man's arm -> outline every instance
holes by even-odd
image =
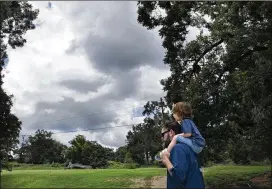
[[[163,163],[167,168],[171,175],[177,177],[180,181],[182,183],[185,181],[186,175],[188,171],[189,167],[189,163],[187,159],[186,160],[186,155],[183,148],[180,146],[176,146],[172,149],[171,156],[171,162],[169,159],[166,155],[164,155],[162,161]]]

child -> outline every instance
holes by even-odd
[[[169,156],[172,149],[175,145],[178,142],[187,144],[194,152],[198,154],[201,152],[205,145],[205,140],[201,135],[199,131],[194,123],[190,118],[192,115],[192,110],[190,105],[184,102],[179,102],[175,104],[174,104],[172,109],[173,115],[176,121],[181,125],[183,133],[175,135],[172,140],[168,146],[168,148],[166,148],[157,155],[155,157],[156,160],[161,161],[161,157],[163,153],[165,153]]]
[[[192,110],[190,105],[184,102],[179,102],[175,104],[174,104],[172,109],[173,115],[176,121],[180,124],[182,124],[182,127],[183,133],[175,135],[172,140],[167,149],[167,151],[170,155],[171,150],[177,142],[184,143],[191,147],[194,152],[198,154],[201,152],[205,145],[205,140],[201,135],[199,131],[194,123],[190,118],[192,115]]]

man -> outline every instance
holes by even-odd
[[[168,171],[167,172],[167,189],[174,188],[205,188],[203,176],[201,170],[200,172],[200,167],[197,154],[194,153],[190,147],[183,143],[177,143],[173,148],[170,154],[169,159],[166,151],[161,154],[162,162],[166,167]],[[172,122],[167,124],[166,124],[162,130],[162,139],[165,144],[166,148],[175,135],[181,133],[181,126],[176,122]]]

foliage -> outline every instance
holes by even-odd
[[[127,141],[128,151],[133,161],[137,162],[138,164],[142,165],[146,162],[147,164],[152,163],[154,162],[154,158],[157,153],[160,149],[161,148],[160,133],[160,127],[156,125],[155,124],[154,120],[150,118],[145,118],[144,123],[133,126],[132,131],[129,131],[127,135]]]
[[[146,2],[140,1],[138,5],[138,22],[148,29],[158,28],[159,34],[163,40],[162,44],[166,51],[164,61],[170,68],[171,76],[160,81],[167,94],[165,99],[169,108],[173,102],[182,101],[187,101],[191,103],[194,110],[194,120],[207,142],[207,147],[200,155],[204,164],[209,160],[217,163],[230,158],[236,163],[248,164],[252,159],[260,161],[267,157],[271,157],[271,151],[268,147],[271,143],[272,91],[271,83],[272,79],[272,15],[271,2],[172,2],[150,1]],[[199,31],[195,39],[188,41],[189,28]]]
[[[127,153],[127,146],[122,146],[118,148],[115,153],[115,161],[123,163],[125,162],[125,158]]]
[[[28,142],[21,147],[18,151],[19,157],[19,162],[38,164],[47,163],[64,163],[65,161],[65,151],[68,147],[53,139],[52,138],[52,134],[53,133],[42,130],[37,130],[34,136],[30,136],[29,135]]]
[[[93,168],[104,168],[108,166],[108,161],[114,159],[114,155],[112,159],[110,154],[114,154],[113,153],[112,149],[105,148],[99,144],[95,141],[89,141],[82,135],[77,135],[74,139],[70,141],[71,147],[68,148],[67,153],[67,159],[70,159],[72,163],[80,163],[84,165],[89,165]]]
[[[138,167],[140,166],[136,163],[124,163],[112,161],[107,162],[109,163],[108,168],[113,169],[134,169]]]
[[[4,39],[7,39],[8,45],[10,45],[12,48],[21,47],[26,43],[26,39],[23,38],[23,34],[27,31],[35,28],[33,21],[37,18],[38,14],[38,10],[32,10],[32,7],[30,3],[19,1],[1,1],[0,4],[1,9],[0,14],[0,72],[0,126],[0,160],[5,159],[9,152],[13,149],[18,142],[18,138],[21,127],[21,123],[17,117],[11,112],[12,102],[12,95],[8,95],[2,88],[3,81],[3,77],[2,70],[5,65],[5,61],[8,57],[6,52],[7,46],[5,43]]]

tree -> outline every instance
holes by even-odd
[[[106,156],[109,161],[114,161],[116,159],[114,150],[112,148],[108,148],[104,147],[105,153],[105,158]]]
[[[37,130],[34,136],[29,136],[27,143],[22,145],[22,146],[17,153],[19,154],[19,160],[20,162],[29,163],[39,164],[46,163],[53,163],[51,162],[60,163],[64,163],[65,161],[65,152],[67,148],[67,146],[66,146],[52,138],[52,132],[50,132],[42,130]]]
[[[152,114],[154,115],[153,119],[155,123],[155,124],[160,125],[164,124],[166,122],[171,120],[171,116],[169,111],[166,111],[167,106],[169,108],[173,107],[172,106],[172,104],[168,106],[167,105],[165,101],[164,102],[162,98],[161,97],[161,101],[148,101],[144,106],[144,111],[141,113],[144,115],[150,116]]]
[[[207,140],[207,147],[201,155],[203,160],[211,159],[217,163],[229,158],[238,161],[244,158],[236,155],[240,153],[249,154],[251,160],[257,159],[259,160],[272,155],[268,147],[271,143],[272,91],[271,85],[272,45],[272,15],[271,2],[161,2],[148,1],[150,2],[138,2],[138,22],[148,29],[159,28],[159,34],[163,39],[162,45],[166,50],[164,61],[170,68],[171,76],[161,81],[164,91],[167,91],[166,100],[168,106],[177,101],[188,101],[192,104],[194,111],[194,120]],[[187,42],[189,26],[199,30],[195,40]],[[244,145],[236,149],[234,145],[238,138],[240,143]],[[242,152],[241,149],[247,150]]]
[[[8,95],[2,88],[3,80],[3,76],[2,71],[5,64],[5,60],[8,58],[6,50],[8,45],[4,43],[4,39],[7,39],[9,45],[13,48],[22,47],[26,41],[23,37],[23,34],[27,31],[35,28],[33,21],[37,18],[38,14],[38,10],[32,10],[32,6],[26,2],[18,1],[1,1],[0,4],[1,9],[0,14],[0,21],[1,25],[0,30],[0,126],[0,160],[4,158],[14,147],[17,142],[18,144],[18,138],[21,127],[21,123],[19,120],[10,110],[12,106],[12,95]]]
[[[127,150],[127,146],[122,146],[118,148],[115,153],[115,158],[117,159],[114,159],[118,162],[124,163],[125,162],[125,158],[128,151]]]
[[[139,164],[143,164],[146,162],[147,164],[152,163],[154,160],[155,155],[156,155],[161,148],[160,132],[160,128],[159,126],[155,124],[154,120],[150,118],[145,118],[144,123],[133,126],[132,131],[129,131],[127,135],[127,149],[132,159]],[[151,162],[150,161],[151,158]]]
[[[108,160],[112,160],[110,156],[109,156],[113,151],[103,147],[95,141],[89,141],[82,135],[77,135],[74,139],[69,142],[72,146],[68,148],[67,153],[67,159],[71,160],[73,164],[74,163],[80,163],[86,165],[92,166],[92,168],[102,168],[108,166]]]

